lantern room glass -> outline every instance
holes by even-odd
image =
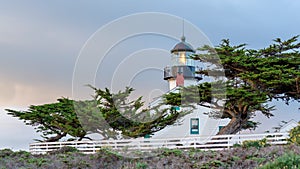
[[[185,51],[180,51],[178,52],[174,52],[172,55],[172,65],[175,66],[195,66],[194,60],[189,57],[194,53]]]

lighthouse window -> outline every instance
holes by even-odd
[[[179,55],[180,53],[179,58],[179,63],[183,65],[187,64],[186,63],[186,57],[185,52],[180,52]]]

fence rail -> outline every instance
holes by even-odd
[[[277,145],[287,144],[288,133],[265,133],[263,134],[252,134],[230,135],[219,135],[207,137],[202,136],[200,137],[173,138],[161,139],[155,139],[151,138],[115,140],[86,141],[76,141],[54,142],[45,142],[33,143],[29,145],[29,151],[33,154],[44,154],[51,151],[57,150],[63,147],[68,146],[76,148],[81,152],[86,154],[95,153],[102,148],[107,148],[125,150],[137,150],[146,151],[160,148],[179,149],[183,149],[196,148],[206,150],[220,150],[227,149],[231,148],[234,144],[239,144],[246,140],[260,140],[266,138],[268,144]]]

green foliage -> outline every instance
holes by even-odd
[[[14,156],[18,156],[21,157],[25,159],[29,158],[31,155],[29,152],[22,150],[16,152],[12,155]]]
[[[235,143],[234,145],[233,143],[233,148],[242,147],[242,145],[237,143]]]
[[[42,137],[48,141],[57,141],[68,134],[75,137],[83,138],[87,133],[83,129],[77,118],[76,114],[74,110],[74,101],[66,98],[60,98],[57,103],[46,104],[42,105],[36,105],[38,106],[32,105],[30,106],[28,111],[19,111],[7,109],[5,110],[9,112],[8,114],[14,117],[18,117],[20,120],[24,120],[25,124],[28,125],[34,126],[37,131],[38,132],[42,133],[41,137]]]
[[[203,151],[201,149],[193,148],[191,149],[189,149],[188,154],[189,152],[189,157],[192,158],[194,158],[196,154],[198,154]]]
[[[43,165],[48,163],[49,161],[50,163],[50,160],[45,158],[30,158],[26,161],[30,164],[32,164],[38,167],[42,167]]]
[[[269,146],[268,142],[267,144],[267,139],[263,138],[265,139],[259,140],[249,140],[243,141],[242,145],[240,145],[244,148],[247,148],[254,147],[259,149],[263,147]]]
[[[79,150],[74,147],[69,146],[65,146],[57,150],[49,152],[49,154],[64,154],[68,153],[79,152]]]
[[[227,165],[221,161],[217,160],[213,160],[211,161],[210,161],[201,166],[200,169],[209,169],[213,167],[214,168],[215,167],[219,167],[217,168],[221,167],[225,167]]]
[[[258,169],[272,169],[276,168],[289,169],[298,169],[300,166],[300,155],[298,154],[293,153],[289,152],[291,153],[287,153],[280,157],[276,159],[272,162],[270,162],[263,166]]]
[[[252,158],[248,158],[250,159],[257,162],[259,164],[260,164],[266,161],[266,158],[262,157],[261,158],[255,157],[250,157]]]
[[[144,169],[148,168],[148,165],[145,163],[141,162],[137,162],[136,167],[138,169]]]
[[[175,156],[181,156],[183,152],[181,151],[183,150],[177,149],[162,149],[163,151],[162,150],[162,155],[168,156],[172,154]]]
[[[116,94],[112,94],[109,89],[100,89],[90,86],[95,92],[94,98],[97,102],[97,106],[101,115],[107,124],[115,131],[120,131],[122,134],[122,136],[137,137],[142,137],[151,134],[160,130],[167,126],[172,124],[176,121],[180,114],[181,113],[171,109],[171,107],[167,108],[161,108],[162,105],[159,105],[150,109],[143,109],[144,102],[142,102],[142,96],[135,100],[129,100],[128,98],[134,90],[131,88],[127,87],[124,91],[120,91]],[[149,115],[151,111],[151,116]],[[97,128],[100,130],[102,128]]]
[[[233,161],[236,161],[240,160],[240,157],[236,156],[233,156],[231,157]]]
[[[260,112],[268,117],[272,116],[273,107],[268,105],[267,102],[274,99],[280,99],[284,101],[288,104],[290,100],[295,100],[300,101],[300,51],[299,53],[300,44],[298,41],[298,35],[285,41],[278,38],[274,40],[274,44],[262,49],[255,50],[253,49],[247,49],[245,44],[233,46],[228,39],[222,41],[220,45],[214,48],[209,46],[204,46],[198,49],[202,52],[193,56],[193,59],[201,61],[215,66],[216,70],[207,69],[199,72],[216,80],[221,73],[213,73],[224,69],[227,81],[223,82],[226,86],[226,98],[222,100],[225,101],[224,112],[219,102],[218,92],[213,93],[209,84],[202,85],[197,93],[199,98],[197,103],[204,106],[210,106],[217,110],[210,113],[209,115],[216,118],[230,118],[231,122],[218,133],[221,134],[234,134],[242,129],[251,128],[255,129],[257,123],[249,123],[249,121],[255,114]],[[203,91],[208,92],[204,95],[212,95],[214,99],[210,99],[202,96]],[[212,82],[212,84],[217,82]]]
[[[26,125],[34,126],[37,131],[41,133],[41,135],[45,140],[41,141],[57,141],[68,135],[73,136],[73,139],[82,140],[89,133],[99,133],[106,139],[111,138],[115,139],[125,137],[140,137],[151,134],[160,130],[169,125],[173,124],[182,113],[168,108],[160,108],[161,104],[151,109],[141,109],[144,103],[141,101],[142,97],[130,101],[128,98],[134,90],[128,87],[126,89],[115,94],[111,93],[109,89],[100,89],[90,86],[94,90],[95,94],[93,100],[75,101],[65,98],[58,99],[58,103],[53,103],[35,106],[35,105],[30,106],[28,111],[20,111],[5,109],[10,113],[7,113],[24,121]]]
[[[3,149],[1,150],[0,151],[0,158],[3,158],[9,156],[14,153],[11,149]]]
[[[299,121],[298,126],[294,127],[291,131],[290,129],[289,136],[288,142],[290,143],[293,143],[299,145],[300,145],[300,123]]]
[[[119,158],[123,157],[120,155],[122,154],[117,153],[119,152],[114,151],[110,148],[104,147],[106,148],[102,148],[98,151],[97,152],[98,155],[101,156],[105,155],[112,156]]]

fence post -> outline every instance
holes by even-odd
[[[140,143],[141,141],[139,139],[138,144],[138,148],[140,151]]]
[[[231,136],[227,135],[227,148],[230,149],[230,144],[229,143],[230,139],[228,138]]]
[[[95,149],[96,145],[95,147],[95,142],[93,140],[93,153],[97,152],[96,151],[96,147]]]

